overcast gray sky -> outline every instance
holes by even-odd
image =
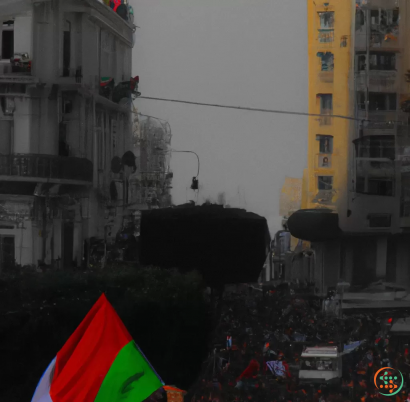
[[[135,12],[136,40],[133,56],[134,75],[140,75],[140,91],[146,96],[178,99],[199,102],[304,112],[308,112],[307,31],[306,0],[130,0]],[[173,132],[172,148],[179,150],[192,150],[199,154],[201,165],[199,203],[209,197],[216,202],[218,194],[224,192],[228,203],[234,207],[241,207],[267,217],[271,231],[280,230],[279,199],[285,176],[302,178],[307,158],[307,117],[267,114],[138,99],[136,105],[141,113],[153,115],[169,121]],[[172,156],[171,168],[174,172],[173,191],[174,203],[179,204],[195,198],[189,186],[198,169],[195,155],[179,153]]]

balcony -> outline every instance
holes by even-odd
[[[394,71],[369,71],[369,84],[368,89],[370,92],[374,92],[381,93],[386,92],[388,93],[397,92],[398,81],[397,78],[397,73]],[[356,85],[357,83],[356,91],[366,91],[367,87],[367,78],[365,70],[360,72],[356,73]]]
[[[318,75],[319,81],[325,83],[333,83],[334,79],[334,72],[332,71],[322,71],[318,73]]]
[[[331,116],[333,112],[332,110],[321,110],[321,116],[318,118],[319,126],[328,126],[332,125],[332,116]]]
[[[318,32],[318,47],[322,48],[326,48],[333,47],[334,43],[334,29],[319,29]]]
[[[46,155],[30,154],[15,154],[13,155],[0,155],[0,181],[36,182],[41,183],[80,184],[78,185],[91,185],[93,180],[93,163],[87,159],[72,157],[63,157]]]
[[[378,135],[394,135],[397,128],[402,126],[405,122],[400,120],[404,119],[403,118],[402,114],[395,111],[369,111],[368,120],[370,121],[364,122],[363,129],[363,136]],[[366,120],[366,114],[364,110],[360,110],[358,114],[358,119],[362,120]]]
[[[19,70],[13,67],[9,60],[0,60],[0,83],[7,83],[26,84],[30,84],[35,83],[39,81],[38,79],[32,76],[31,72]]]
[[[370,35],[368,35],[368,24],[364,17],[363,18],[361,24],[356,26],[355,39],[355,46],[356,50],[361,50],[366,51],[368,45],[371,50],[381,49],[386,50],[398,51],[400,48],[399,13],[395,6],[388,8],[388,4],[384,4],[380,9],[376,8],[372,5],[367,8],[372,8],[370,19]],[[387,0],[383,0],[384,3]],[[363,10],[363,16],[365,12]],[[380,14],[381,11],[384,14]]]

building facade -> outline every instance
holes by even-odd
[[[0,6],[0,270],[17,265],[43,264],[67,267],[84,263],[86,244],[90,238],[111,238],[122,227],[129,212],[126,207],[128,200],[128,180],[137,167],[133,151],[131,109],[132,96],[137,96],[138,79],[131,79],[133,37],[135,29],[132,10],[125,3],[115,11],[104,2],[96,0],[2,0]]]
[[[135,152],[137,160],[137,169],[134,176],[133,185],[133,193],[132,198],[134,202],[133,208],[140,210],[168,207],[172,204],[170,193],[173,175],[170,169],[171,151],[170,147],[172,138],[171,129],[169,123],[156,118],[142,116],[139,120],[139,127],[138,134],[136,139]]]
[[[321,3],[308,0],[309,71],[309,112],[322,116],[310,118],[309,129],[308,166],[304,173],[302,209],[290,217],[288,223],[292,235],[311,242],[315,268],[308,274],[322,292],[335,285],[342,279],[358,289],[378,280],[410,286],[409,177],[410,150],[409,123],[409,52],[407,44],[410,26],[407,2],[402,0],[350,0]]]

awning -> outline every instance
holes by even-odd
[[[287,222],[289,230],[293,237],[306,241],[315,242],[333,240],[340,237],[342,233],[338,223],[338,214],[328,209],[302,209],[292,214],[289,218]]]
[[[58,198],[69,195],[72,198],[89,198],[89,193],[88,189],[83,186],[77,185],[64,185],[45,183],[41,183],[36,186],[34,193],[35,196],[41,197]]]
[[[397,320],[392,326],[389,332],[396,333],[410,334],[410,317],[405,317],[407,318],[402,318]]]

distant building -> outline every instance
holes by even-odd
[[[128,178],[135,169],[136,163],[132,151],[131,98],[137,96],[138,78],[131,79],[133,36],[135,29],[132,9],[124,3],[116,11],[99,0],[56,0],[42,1],[22,0],[0,1],[0,269],[20,265],[37,264],[39,260],[49,265],[60,259],[64,267],[80,264],[84,256],[84,242],[92,237],[112,237],[121,227],[126,216]]]
[[[304,210],[292,215],[288,222],[292,235],[311,242],[314,253],[315,268],[311,276],[321,291],[333,286],[342,278],[355,288],[364,286],[379,279],[410,287],[410,138],[409,134],[410,106],[408,40],[409,17],[408,2],[403,0],[372,0],[338,1],[331,0],[325,3],[308,1],[309,77],[309,112],[323,116],[309,119],[308,167],[304,175],[302,206]],[[343,119],[336,116],[349,116],[355,119]]]
[[[135,142],[134,148],[138,163],[137,169],[130,187],[132,191],[130,202],[130,209],[141,210],[167,207],[171,205],[171,198],[170,191],[172,182],[173,174],[170,169],[170,161],[172,151],[170,147],[172,138],[171,129],[168,123],[155,118],[141,116],[142,118],[134,121],[135,132],[138,132]]]

